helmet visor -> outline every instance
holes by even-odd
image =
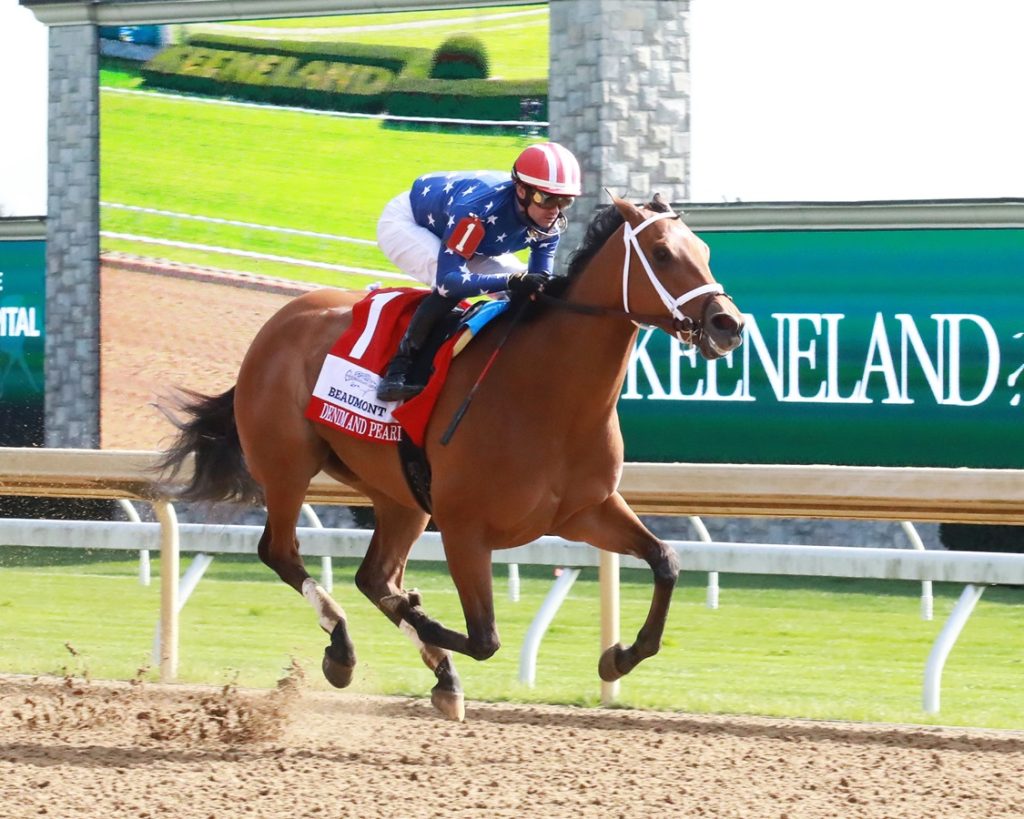
[[[560,210],[565,210],[571,207],[576,197],[552,194],[536,189],[534,189],[530,196],[530,201],[544,209],[556,207]]]

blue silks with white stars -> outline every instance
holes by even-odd
[[[466,217],[474,215],[483,223],[484,233],[475,255],[492,257],[529,248],[528,271],[534,273],[552,273],[554,255],[558,242],[558,235],[545,236],[532,229],[524,215],[519,214],[515,197],[515,186],[508,173],[493,171],[472,172],[440,172],[424,175],[414,182],[409,196],[416,222],[443,240],[437,264],[436,289],[439,295],[459,299],[507,290],[507,277],[500,274],[477,274],[470,271],[464,258],[447,247],[446,242],[454,227]]]

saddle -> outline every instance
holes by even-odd
[[[408,378],[414,383],[429,385],[435,373],[434,361],[441,347],[460,331],[467,313],[475,309],[477,305],[465,306],[461,304],[435,325],[423,346],[414,355]],[[398,442],[398,451],[404,476],[409,487],[421,508],[428,513],[432,513],[431,496],[432,471],[421,438],[419,443],[414,442],[412,436],[403,432]],[[423,392],[400,404],[400,408],[412,403],[422,396]]]
[[[421,393],[403,402],[383,402],[376,398],[376,388],[397,348],[412,315],[426,294],[423,290],[407,288],[389,288],[375,291],[353,306],[351,325],[335,342],[326,357],[305,413],[306,418],[362,439],[397,445],[407,482],[421,507],[430,512],[430,468],[423,449],[425,431],[452,360],[487,323],[506,309],[509,303],[499,301],[463,302],[436,324],[426,342],[414,358],[409,374],[427,385]]]

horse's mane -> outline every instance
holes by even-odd
[[[580,273],[624,221],[622,215],[614,205],[608,205],[597,212],[591,222],[580,245],[570,256],[567,276],[570,280]],[[639,206],[654,212],[669,212],[670,206],[662,200],[660,194],[655,193],[651,202]]]
[[[566,276],[559,276],[544,290],[549,296],[560,297],[570,284],[586,267],[611,236],[624,222],[623,216],[614,205],[607,205],[597,211],[587,228],[582,242],[570,255]],[[654,212],[666,212],[671,209],[662,199],[660,194],[655,193],[651,202],[639,206]],[[539,312],[536,308],[541,305],[535,305],[533,313]]]
[[[577,276],[584,269],[613,233],[622,225],[624,220],[622,215],[614,205],[608,205],[598,211],[587,228],[582,242],[572,253],[569,260],[567,276],[570,280]]]

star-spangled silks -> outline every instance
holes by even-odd
[[[437,265],[436,286],[439,295],[459,299],[507,290],[507,276],[499,274],[477,274],[470,271],[466,259],[448,248],[446,242],[453,229],[464,217],[475,215],[482,221],[485,235],[476,249],[476,256],[494,256],[529,248],[528,270],[532,273],[552,274],[554,254],[558,243],[558,236],[542,236],[532,231],[525,215],[520,215],[515,199],[515,185],[507,173],[495,171],[472,172],[439,172],[422,176],[412,184],[410,199],[415,221],[442,239]]]

